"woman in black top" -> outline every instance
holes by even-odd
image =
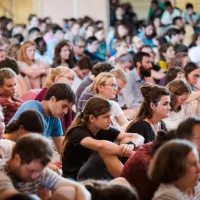
[[[70,129],[67,131],[64,142],[64,146],[62,160],[63,177],[76,179],[78,173],[80,169],[86,162],[94,151],[104,154],[113,155],[129,156],[134,148],[143,144],[144,138],[137,134],[121,133],[116,129],[110,127],[111,121],[111,106],[109,102],[105,99],[98,97],[92,97],[86,104],[83,111],[77,116],[72,125]],[[118,145],[114,143],[114,141],[117,141],[124,144]],[[131,141],[133,143],[128,145],[126,143]],[[113,168],[113,165],[109,167]]]
[[[164,122],[162,122],[162,119],[166,118],[169,116],[170,106],[170,100],[169,91],[165,88],[161,86],[159,86],[154,84],[146,83],[140,88],[143,97],[143,101],[141,105],[135,121],[131,122],[126,131],[127,132],[137,133],[141,135],[145,138],[145,143],[149,142],[154,140],[155,136],[159,130],[166,130]]]

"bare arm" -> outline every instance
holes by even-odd
[[[71,187],[75,189],[75,196],[74,200],[89,200],[91,199],[91,195],[90,194],[85,187],[80,184],[79,183],[68,179],[60,178],[60,179],[56,184],[54,188],[56,190],[62,187],[66,187],[67,190],[67,186],[68,187],[72,188]]]
[[[151,70],[151,74],[152,78],[156,79],[157,80],[163,79],[162,78],[166,75],[164,73],[155,71],[156,70]]]
[[[194,100],[198,100],[199,102],[200,95],[200,91],[198,92],[192,92],[186,101],[186,103],[189,103]]]
[[[136,133],[120,133],[117,138],[116,141],[117,141],[121,144],[126,144],[128,142],[132,141],[136,146],[137,147],[142,146],[140,145],[144,144],[144,137]]]
[[[4,191],[0,193],[0,200],[3,200],[8,198],[14,195],[19,193],[17,190],[13,189],[8,189],[4,190]]]
[[[122,126],[128,122],[128,121],[124,114],[117,116],[116,119],[119,125]]]
[[[62,148],[63,138],[62,136],[58,137],[52,137],[52,139],[56,148],[56,149],[59,154],[62,152]]]

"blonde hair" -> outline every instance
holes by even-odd
[[[8,79],[16,77],[16,73],[11,69],[9,68],[4,68],[0,69],[0,87],[4,85],[4,79]]]
[[[110,74],[114,75],[116,79],[120,79],[125,85],[127,82],[127,76],[125,72],[123,71],[125,70],[119,69],[112,69],[110,72]]]
[[[57,66],[59,67],[49,69],[46,80],[45,87],[46,88],[48,88],[53,85],[56,77],[62,75],[68,76],[67,75],[74,78],[75,77],[75,73],[73,72],[74,71],[66,67],[62,66]]]
[[[96,76],[92,85],[92,91],[97,94],[98,94],[99,90],[98,92],[98,86],[100,85],[104,85],[106,81],[110,78],[115,78],[115,76],[109,73],[103,72],[105,73],[101,73],[97,76]]]

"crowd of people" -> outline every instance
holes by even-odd
[[[4,16],[0,17],[0,200],[45,200],[50,199],[63,200],[106,200],[110,199],[137,200],[196,200],[200,199],[200,185],[199,181],[200,169],[199,157],[200,151],[200,17],[191,3],[187,3],[184,10],[174,7],[170,1],[160,0],[152,0],[148,15],[145,20],[138,20],[137,15],[130,4],[111,3],[110,27],[105,31],[103,21],[96,21],[89,17],[64,19],[60,25],[54,24],[50,16],[43,19],[34,14],[30,14],[27,24],[15,24],[13,20]]]

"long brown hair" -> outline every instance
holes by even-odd
[[[143,99],[142,103],[136,117],[136,120],[135,120],[128,125],[127,130],[137,121],[139,121],[143,120],[147,117],[149,119],[151,119],[153,114],[152,110],[150,106],[150,103],[153,103],[155,106],[159,102],[162,96],[169,96],[169,91],[164,87],[149,83],[144,83],[140,89],[141,93],[142,93]]]
[[[33,60],[31,60],[27,57],[26,50],[28,47],[35,46],[35,43],[30,41],[25,41],[24,43],[20,48],[18,54],[18,59],[16,60],[21,61],[27,63],[28,65],[32,65],[33,64]]]
[[[82,112],[78,114],[65,134],[65,137],[63,142],[64,148],[67,143],[68,139],[68,136],[73,128],[78,127],[76,126],[86,127],[89,122],[89,118],[91,114],[92,115],[96,118],[99,116],[104,114],[110,111],[111,109],[111,104],[106,99],[99,97],[93,97],[89,99],[84,108]]]

